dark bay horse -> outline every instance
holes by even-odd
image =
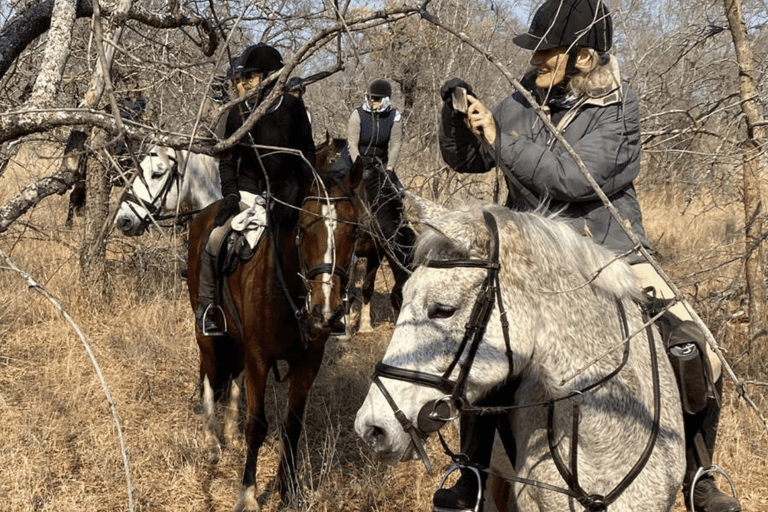
[[[243,370],[247,412],[245,425],[246,459],[236,511],[259,510],[255,480],[259,450],[268,432],[265,410],[265,388],[268,375],[279,360],[288,362],[288,400],[282,437],[282,452],[277,481],[283,500],[296,483],[296,456],[307,396],[321,364],[325,345],[334,324],[343,313],[342,294],[346,286],[347,271],[352,259],[357,221],[353,192],[361,180],[362,168],[357,166],[343,181],[327,177],[307,176],[301,210],[293,226],[279,221],[268,227],[252,258],[240,264],[225,280],[235,311],[225,307],[228,336],[211,338],[196,332],[200,353],[200,377],[203,384],[202,398],[206,429],[210,439],[215,439],[214,400],[222,398],[231,380]],[[196,310],[200,255],[222,201],[217,201],[205,209],[190,226],[188,283],[192,310]]]
[[[408,267],[415,236],[402,215],[402,201],[385,171],[375,159],[363,159],[364,207],[360,216],[361,230],[358,236],[356,257],[366,259],[366,267],[361,291],[362,297],[359,332],[372,332],[370,303],[374,293],[376,276],[383,259],[387,259],[395,282],[390,293],[390,300],[395,311],[399,311],[402,300],[402,288],[410,273]],[[342,138],[333,138],[326,132],[326,140],[316,148],[318,170],[330,170],[346,146],[346,140]],[[350,279],[353,286],[355,279]]]

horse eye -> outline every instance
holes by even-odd
[[[428,306],[428,318],[432,319],[439,318],[449,318],[454,315],[457,308],[455,307],[444,304],[435,303]]]

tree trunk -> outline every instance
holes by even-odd
[[[103,225],[108,215],[109,203],[109,189],[106,168],[97,156],[92,153],[88,159],[87,169],[85,178],[86,190],[85,238],[82,245],[80,257],[81,275],[81,283],[87,288],[91,289],[96,297],[104,297],[108,293],[106,274],[106,245],[101,235]],[[98,143],[98,138],[104,139],[103,132],[97,129],[92,131],[91,142]]]
[[[48,41],[45,47],[42,67],[35,82],[31,96],[28,101],[29,106],[43,108],[55,106],[55,98],[62,80],[64,69],[70,53],[73,28],[76,17],[76,9],[75,0],[56,0],[53,8],[50,27],[47,34]]]
[[[745,209],[747,250],[745,268],[749,303],[749,327],[750,345],[767,341],[766,324],[764,253],[764,244],[760,242],[764,228],[764,208],[761,202],[762,189],[764,182],[764,167],[760,149],[765,142],[765,129],[763,125],[763,117],[755,100],[757,93],[755,85],[752,51],[743,19],[741,0],[724,0],[726,14],[734,43],[739,69],[741,105],[747,121],[747,140],[744,148],[743,163],[744,204]]]

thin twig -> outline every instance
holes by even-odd
[[[114,401],[110,393],[98,363],[92,350],[89,342],[79,327],[67,312],[55,298],[48,292],[46,288],[37,282],[27,273],[19,269],[9,257],[0,249],[0,256],[5,262],[8,268],[16,272],[27,282],[28,286],[42,295],[47,299],[58,309],[60,313],[72,327],[80,339],[89,357],[103,389],[114,420],[119,441],[126,477],[128,499],[130,512],[135,512],[132,490],[129,461],[122,431],[121,425]]]

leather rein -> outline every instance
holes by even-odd
[[[512,410],[540,406],[548,407],[547,432],[549,448],[555,466],[568,487],[564,488],[542,482],[510,475],[495,475],[506,480],[535,486],[568,495],[576,500],[589,512],[602,512],[624,492],[644,468],[651,456],[660,430],[660,395],[658,361],[651,322],[646,321],[646,330],[652,364],[652,377],[654,392],[654,413],[651,434],[639,459],[617,486],[605,496],[589,493],[581,487],[578,475],[578,430],[581,395],[601,386],[618,374],[628,361],[630,336],[625,309],[620,300],[616,302],[621,321],[625,348],[622,360],[613,371],[582,389],[542,403],[494,407],[476,407],[466,400],[466,380],[483,337],[496,299],[498,301],[510,377],[514,374],[513,357],[509,334],[509,325],[503,305],[499,280],[499,233],[495,219],[489,212],[483,212],[485,223],[491,235],[490,260],[469,259],[465,260],[435,260],[427,262],[426,266],[433,268],[486,268],[487,275],[480,289],[456,355],[444,373],[440,376],[414,370],[396,367],[379,362],[376,366],[372,379],[387,401],[405,432],[412,438],[413,444],[430,475],[432,470],[424,443],[429,433],[437,431],[446,423],[456,418],[463,412],[473,412],[481,414],[502,414]],[[434,388],[445,393],[440,399],[427,402],[420,410],[416,426],[402,412],[379,377],[384,377]],[[556,448],[554,429],[555,402],[573,399],[572,416],[571,451],[568,465],[562,458]],[[468,467],[487,472],[491,470],[471,462],[466,455],[452,453],[438,431],[445,453],[460,467]],[[450,376],[458,365],[460,373],[455,381]],[[649,319],[644,310],[644,319]]]

